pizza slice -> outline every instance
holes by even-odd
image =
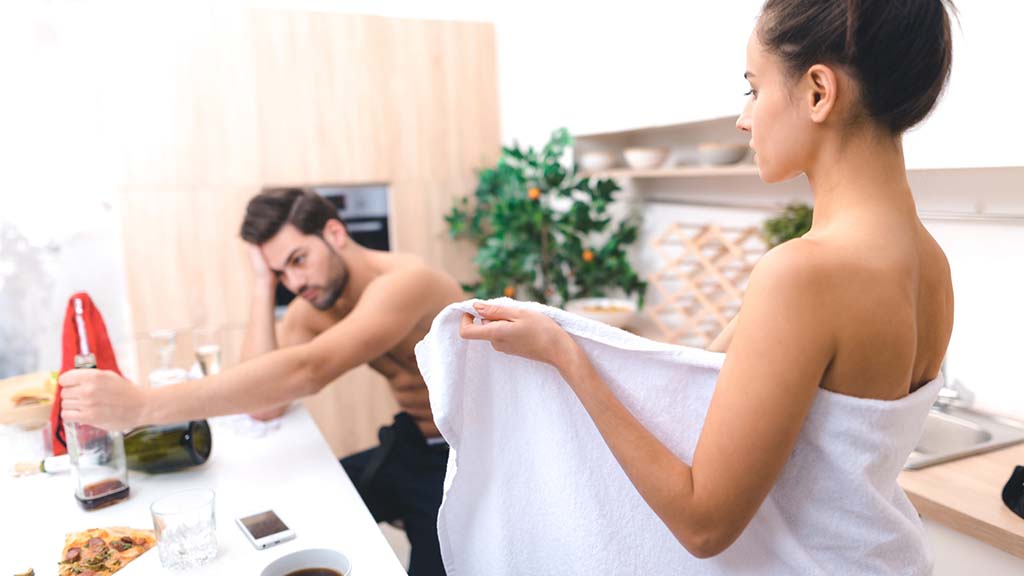
[[[114,573],[155,545],[155,536],[151,530],[143,530],[124,527],[114,527],[105,529],[95,528],[67,535],[58,576],[108,576]]]

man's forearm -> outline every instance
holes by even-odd
[[[274,301],[275,293],[275,285],[268,282],[257,282],[254,288],[251,306],[250,319],[246,331],[241,352],[241,358],[243,362],[275,350],[277,346],[275,331]]]
[[[252,412],[286,403],[317,391],[324,384],[316,380],[323,379],[307,356],[306,347],[296,346],[271,352],[210,377],[146,391],[140,424],[159,425],[231,414]]]

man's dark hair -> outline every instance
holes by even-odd
[[[842,66],[856,79],[866,114],[894,135],[899,135],[922,120],[932,109],[947,81],[951,65],[952,49],[949,11],[956,12],[951,0],[766,0],[756,32],[761,44],[780,57],[793,77],[799,77],[811,66],[817,63]]]
[[[247,242],[257,245],[261,245],[273,238],[285,224],[291,224],[304,234],[321,236],[327,222],[332,219],[339,220],[335,206],[321,196],[312,191],[298,188],[276,188],[264,190],[249,201],[241,228],[241,237]]]

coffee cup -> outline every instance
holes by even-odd
[[[261,576],[351,576],[352,572],[351,561],[343,554],[337,551],[328,549],[305,549],[288,554],[272,562],[261,572]]]

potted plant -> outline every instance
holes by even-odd
[[[813,207],[803,203],[795,203],[789,205],[778,215],[765,221],[762,230],[762,234],[770,249],[791,239],[801,237],[809,231],[812,223],[813,215]]]
[[[601,298],[620,293],[636,299],[624,301],[634,310],[642,305],[646,283],[641,280],[630,262],[627,250],[638,238],[638,222],[636,217],[614,218],[609,211],[620,188],[613,180],[584,178],[578,175],[574,167],[568,169],[560,162],[564,152],[572,143],[571,136],[565,128],[554,131],[543,149],[522,148],[517,144],[504,147],[496,165],[480,171],[478,185],[472,197],[459,198],[446,217],[451,237],[469,239],[479,247],[475,260],[480,280],[463,287],[480,299],[504,296],[563,306],[585,298]]]

